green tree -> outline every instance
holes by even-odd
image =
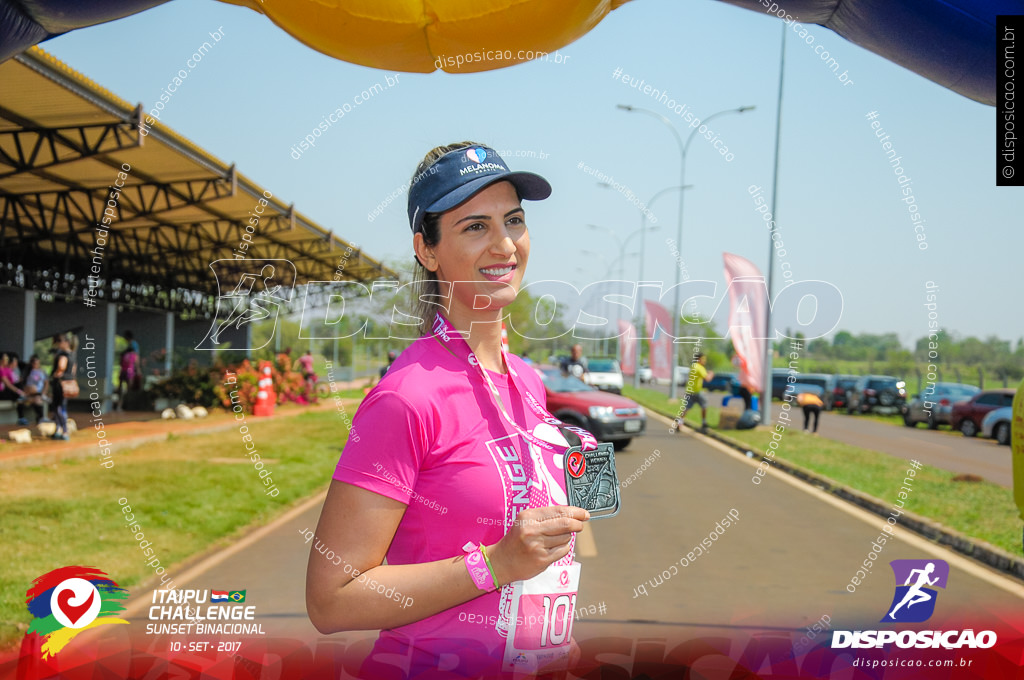
[[[888,374],[899,377],[908,375],[914,370],[914,358],[912,353],[905,349],[900,349],[887,352],[886,358],[886,365],[885,370]]]

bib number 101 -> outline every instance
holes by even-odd
[[[543,617],[540,645],[542,647],[563,645],[570,638],[573,621],[574,606],[576,594],[570,595],[560,595],[553,598],[548,595],[543,596]]]

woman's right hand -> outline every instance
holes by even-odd
[[[550,506],[541,508],[531,508],[520,512],[509,532],[497,543],[486,548],[496,577],[502,586],[513,581],[531,579],[568,553],[572,535],[582,530],[585,522],[590,518],[589,512],[576,506]]]

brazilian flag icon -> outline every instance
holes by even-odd
[[[236,603],[241,603],[245,601],[246,595],[246,589],[241,591],[230,591],[228,597],[229,600]]]

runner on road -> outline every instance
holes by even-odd
[[[702,417],[701,431],[707,431],[707,397],[704,391],[704,381],[713,378],[715,372],[706,370],[707,356],[703,353],[699,353],[690,368],[690,372],[683,400],[683,407],[681,413],[675,420],[671,429],[674,433],[681,427],[686,415],[695,403],[700,404]]]

